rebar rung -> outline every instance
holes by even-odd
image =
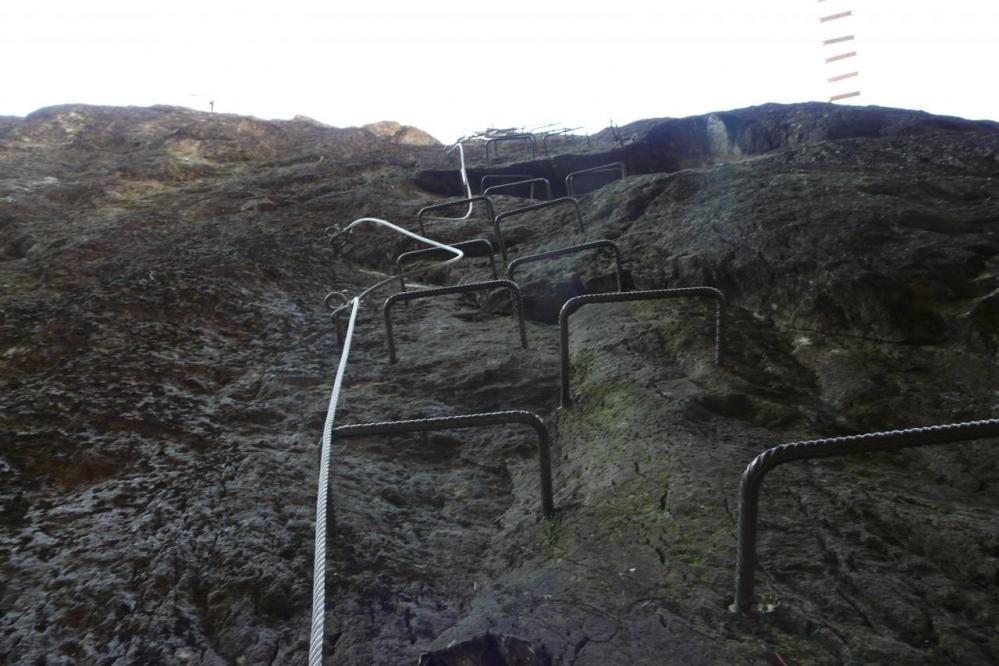
[[[405,301],[442,295],[464,293],[500,288],[509,289],[514,314],[518,320],[521,345],[525,350],[528,346],[520,289],[517,284],[508,280],[494,280],[484,282],[472,283],[429,289],[396,293],[388,297],[383,306],[383,316],[385,322],[389,360],[393,364],[397,362],[391,312],[393,304],[398,301]]]
[[[461,199],[451,200],[421,208],[417,213],[419,227],[421,234],[425,234],[425,229],[423,220],[427,213],[466,203],[470,205],[477,201],[485,203],[502,257],[505,261],[507,256],[505,243],[499,229],[498,222],[491,200],[486,197],[481,195],[477,195]],[[442,219],[451,219],[449,218],[439,218]]]
[[[595,303],[623,302],[642,300],[652,300],[670,298],[707,296],[717,300],[716,313],[715,358],[716,365],[721,363],[723,351],[723,340],[725,328],[725,307],[726,301],[723,293],[714,287],[694,287],[594,294],[580,296],[569,299],[560,310],[559,318],[560,340],[560,407],[567,408],[571,404],[569,379],[569,317],[584,305]]]
[[[578,201],[572,197],[562,197],[556,199],[509,210],[502,212],[495,218],[497,230],[501,221],[507,218],[547,208],[568,204],[574,207],[580,232],[585,232],[581,210]]]
[[[462,428],[512,424],[517,423],[531,426],[538,435],[540,476],[543,516],[551,518],[554,514],[554,505],[552,485],[550,438],[544,422],[536,413],[516,410],[510,411],[399,421],[357,424],[340,426],[333,429],[333,436],[345,438],[378,435],[392,435]]]
[[[865,434],[786,443],[769,449],[756,456],[743,473],[740,484],[738,542],[735,601],[729,609],[734,612],[747,612],[752,606],[756,558],[759,495],[763,479],[768,472],[779,465],[791,461],[867,452],[891,450],[919,446],[953,443],[970,440],[999,437],[999,419],[994,419]]]
[[[536,159],[536,140],[533,134],[527,133],[521,133],[517,134],[506,134],[489,138],[485,141],[485,153],[487,164],[491,166],[492,160],[490,153],[490,146],[506,141],[529,141],[531,148],[531,160]],[[498,158],[498,146],[495,146],[493,152]]]
[[[615,260],[617,283],[619,292],[623,291],[623,274],[621,252],[617,245],[612,241],[602,239],[536,254],[522,256],[510,262],[507,268],[506,275],[507,279],[513,280],[513,274],[516,267],[524,264],[567,255],[591,249],[610,248],[615,256]]]
[[[575,196],[575,191],[573,186],[575,178],[579,176],[614,171],[619,171],[621,180],[626,177],[626,168],[623,162],[615,162],[569,173],[565,178],[565,183],[566,191],[569,196]]]
[[[438,248],[426,248],[424,249],[416,250],[405,252],[399,255],[396,260],[396,271],[399,278],[400,287],[400,291],[406,292],[405,277],[402,271],[402,264],[404,260],[414,260],[426,256],[431,256],[444,251]],[[498,279],[497,269],[494,256],[495,252],[494,246],[486,239],[472,239],[451,244],[452,247],[459,248],[466,248],[480,246],[484,245],[487,249],[493,280]],[[333,292],[326,298],[329,298],[339,292]],[[466,259],[470,256],[466,254]]]
[[[534,187],[535,183],[543,183],[545,187],[546,199],[551,201],[552,197],[551,185],[547,178],[528,178],[524,180],[494,185],[483,190],[483,196],[488,196],[490,192],[502,189],[510,188],[522,185],[531,184],[531,192],[530,197],[534,200]]]

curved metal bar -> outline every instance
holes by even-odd
[[[505,211],[496,216],[495,221],[497,232],[499,232],[499,224],[503,219],[530,212],[546,208],[567,204],[571,204],[575,209],[579,231],[584,233],[584,225],[580,207],[578,201],[572,197],[562,197],[556,199]]]
[[[463,146],[460,140],[446,150],[444,154],[449,154],[457,148],[459,153],[460,165],[460,171],[459,171],[466,195],[466,199],[470,199],[473,195],[468,177],[466,166]],[[467,211],[460,217],[453,218],[449,217],[440,217],[434,219],[447,220],[465,220],[470,218],[473,213],[473,203],[469,200]]]
[[[502,258],[506,261],[506,249],[504,240],[500,231],[494,209],[491,200],[484,196],[480,195],[475,195],[465,199],[451,200],[421,208],[418,212],[418,222],[421,234],[425,233],[423,218],[429,212],[450,207],[458,204],[467,203],[471,204],[477,201],[481,201],[485,203],[493,229],[497,239]],[[458,218],[432,218],[435,219],[460,219]]]
[[[385,322],[390,363],[397,363],[397,358],[391,316],[391,309],[393,304],[398,301],[404,301],[449,294],[462,293],[499,288],[509,289],[513,308],[518,319],[521,344],[524,349],[528,347],[520,290],[516,283],[508,280],[494,280],[489,281],[422,290],[396,293],[388,297],[383,306],[383,313]]]
[[[485,153],[487,164],[491,166],[492,160],[490,153],[490,146],[505,141],[528,141],[531,146],[531,160],[536,159],[536,140],[533,134],[527,133],[521,133],[519,134],[506,134],[492,137],[487,139],[485,143]],[[498,158],[498,148],[494,148],[493,152]]]
[[[370,223],[385,227],[414,239],[428,244],[433,247],[453,253],[455,256],[441,263],[437,268],[449,265],[463,258],[464,253],[448,244],[441,243],[417,234],[379,218],[359,218],[342,230],[341,234],[346,236],[356,227],[361,224]],[[364,290],[357,298],[362,299],[369,293],[382,286],[396,279],[400,276],[390,276],[384,280],[380,281]]]
[[[539,445],[539,458],[542,510],[544,516],[549,518],[554,515],[554,507],[552,482],[550,439],[546,425],[538,415],[530,411],[510,411],[413,420],[347,425],[337,427],[333,431],[334,437],[343,438],[376,435],[391,435],[411,433],[518,423],[532,427],[538,435]]]
[[[345,307],[349,304],[350,300],[345,292],[335,291],[331,291],[324,299],[325,306],[334,312],[330,315],[335,327],[337,342],[338,346],[342,345],[345,335],[342,318],[338,315],[343,312]],[[335,298],[339,298],[341,302],[339,306],[334,307],[330,301]]]
[[[483,190],[483,196],[488,196],[491,191],[495,191],[501,189],[514,187],[520,185],[531,184],[531,198],[534,198],[534,183],[543,183],[545,187],[547,201],[552,199],[552,192],[550,183],[547,178],[538,178],[529,178],[525,180],[501,184],[492,186]]]
[[[486,182],[492,180],[507,180],[511,179],[524,180],[530,179],[536,177],[530,174],[486,174],[480,180],[480,192],[484,194],[484,192],[487,187]]]
[[[901,430],[897,430],[789,443],[771,448],[761,453],[748,465],[741,478],[739,504],[739,533],[737,560],[735,602],[729,609],[734,612],[748,612],[752,605],[756,551],[759,494],[763,479],[770,470],[783,463],[799,460],[874,451],[891,450],[917,446],[945,444],[976,439],[999,437],[999,419],[984,420]]]
[[[405,278],[401,270],[403,260],[412,260],[423,256],[430,255],[441,252],[439,248],[425,248],[427,249],[415,250],[406,252],[399,255],[396,260],[396,271],[398,275],[400,284],[400,290],[406,292]],[[491,268],[492,276],[494,280],[499,279],[494,256],[495,250],[492,243],[485,239],[474,239],[470,240],[453,243],[451,247],[469,247],[481,245],[485,245],[488,250],[488,256]]]
[[[331,310],[336,309],[331,305],[330,301],[335,297],[341,300],[340,306],[345,305],[349,302],[349,298],[345,292],[337,291],[330,291],[324,299],[324,304],[327,308]]]
[[[566,255],[590,249],[608,247],[613,251],[615,257],[618,292],[623,292],[623,274],[621,253],[617,245],[611,241],[602,239],[536,254],[521,256],[509,263],[506,273],[506,278],[513,281],[513,274],[516,267],[523,264]]]
[[[689,287],[681,288],[595,294],[584,295],[569,299],[560,310],[559,318],[560,340],[560,407],[569,407],[571,403],[569,387],[569,317],[584,305],[595,303],[622,302],[628,301],[707,296],[717,299],[716,315],[715,362],[720,365],[722,359],[725,324],[725,297],[721,291],[712,287]]]
[[[565,178],[565,183],[566,191],[569,196],[575,196],[575,191],[573,185],[575,178],[580,175],[591,174],[608,171],[619,171],[622,179],[626,177],[626,168],[623,162],[615,162],[569,173]]]

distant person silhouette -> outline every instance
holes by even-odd
[[[214,100],[212,100],[209,102],[210,106],[210,112],[213,113],[214,113]]]

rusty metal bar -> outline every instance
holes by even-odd
[[[340,314],[342,313],[346,314],[345,306],[349,303],[350,299],[345,292],[335,291],[331,291],[324,299],[324,305],[332,311],[331,318],[335,327],[337,342],[338,346],[342,346],[344,335],[344,328]],[[330,302],[335,299],[339,299],[341,302],[338,306]]]
[[[504,219],[518,215],[547,208],[568,204],[571,204],[575,209],[579,231],[583,233],[584,229],[583,219],[578,201],[572,197],[562,197],[555,199],[539,203],[502,212],[495,219],[497,229],[499,229],[499,223]]]
[[[566,191],[569,196],[575,196],[575,191],[573,185],[575,178],[581,175],[593,174],[614,171],[619,171],[622,179],[626,177],[626,168],[624,164],[620,162],[615,162],[569,173],[565,179],[565,183]]]
[[[406,292],[405,278],[401,268],[404,260],[414,260],[421,257],[434,255],[443,252],[438,248],[427,248],[405,252],[399,255],[396,260],[396,271],[399,278],[400,287],[400,291]],[[484,245],[488,250],[488,255],[493,279],[499,279],[494,256],[495,250],[491,242],[485,239],[473,239],[450,244],[452,247],[461,248],[465,248]],[[467,253],[466,258],[471,257]]]
[[[857,56],[857,51],[850,51],[831,57],[825,58],[825,63],[830,63],[835,62]]]
[[[828,46],[849,41],[853,41],[856,37],[853,35],[847,35],[845,36],[828,39],[822,41],[822,45]]]
[[[504,288],[509,290],[514,313],[518,319],[521,344],[525,350],[528,346],[520,289],[514,282],[507,280],[494,280],[489,281],[422,290],[396,293],[388,297],[383,306],[383,313],[385,322],[389,357],[390,363],[397,363],[397,358],[391,316],[391,309],[393,304],[398,301],[405,301],[442,295],[471,292],[499,288]]]
[[[999,437],[999,419],[984,420],[901,430],[897,430],[789,443],[771,448],[761,453],[748,465],[741,478],[739,504],[739,529],[737,559],[735,601],[729,609],[734,612],[746,612],[750,610],[753,596],[756,553],[759,493],[764,476],[776,466],[791,461],[867,452],[891,450],[918,446],[944,444],[984,438]]]
[[[423,218],[427,213],[438,210],[465,203],[471,204],[477,201],[481,201],[485,203],[493,228],[500,251],[502,257],[505,261],[507,257],[505,243],[499,228],[498,221],[491,201],[486,197],[481,195],[477,195],[462,199],[452,200],[424,207],[418,211],[418,222],[421,234],[425,234]]]
[[[490,155],[490,146],[505,141],[529,141],[531,148],[531,160],[536,159],[536,140],[533,134],[527,133],[519,133],[517,134],[506,134],[492,137],[487,139],[485,143],[485,154],[488,167],[492,165],[492,159]],[[494,154],[498,159],[498,146],[493,149]]]
[[[584,295],[569,299],[560,310],[559,318],[560,340],[560,407],[569,407],[571,403],[569,384],[569,317],[584,305],[595,303],[622,302],[630,301],[705,296],[717,299],[716,314],[715,358],[716,365],[721,363],[723,352],[723,340],[725,328],[725,297],[721,291],[712,287],[688,287],[681,288],[595,294]]]
[[[552,199],[552,192],[550,182],[545,178],[527,178],[529,179],[519,181],[495,185],[487,188],[483,191],[483,196],[488,196],[490,192],[505,188],[509,188],[521,185],[531,184],[531,198],[536,198],[534,195],[534,183],[543,183],[545,187],[547,201]]]
[[[520,180],[527,180],[535,177],[534,175],[528,174],[486,174],[480,180],[480,193],[483,193],[487,187],[486,182],[492,180],[497,180],[497,181],[513,179]]]
[[[618,292],[623,292],[623,274],[621,253],[617,245],[609,240],[598,240],[541,253],[523,256],[513,260],[507,267],[506,278],[513,281],[513,274],[516,267],[523,264],[563,256],[590,249],[607,247],[611,249],[615,257]]]
[[[411,433],[520,423],[532,427],[537,434],[539,442],[539,458],[542,510],[544,517],[551,518],[554,514],[554,507],[551,464],[550,437],[544,421],[535,413],[517,410],[509,411],[414,420],[346,425],[333,428],[333,436],[343,438],[377,435],[394,435]]]
[[[854,78],[858,76],[858,72],[856,71],[851,72],[827,78],[827,83],[832,83],[851,78]]]
[[[818,18],[820,23],[824,23],[835,20],[852,16],[852,12],[853,11],[849,10],[844,11]]]

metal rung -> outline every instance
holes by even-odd
[[[519,180],[519,181],[531,179],[536,177],[530,174],[489,174],[482,176],[480,182],[480,193],[484,193],[487,188],[486,182],[493,180],[501,181],[506,180]]]
[[[623,276],[621,252],[616,244],[609,240],[597,240],[591,242],[575,245],[537,254],[527,255],[515,259],[508,265],[506,273],[507,279],[512,280],[514,271],[517,266],[524,264],[567,255],[591,249],[610,248],[615,256],[617,284],[619,292],[623,291]]]
[[[421,208],[418,212],[418,222],[421,234],[425,234],[424,224],[423,220],[427,213],[466,203],[470,205],[475,202],[480,201],[484,203],[487,209],[501,254],[505,262],[506,259],[506,249],[504,241],[500,233],[498,223],[491,200],[484,196],[479,195],[461,199],[446,201]]]
[[[574,207],[580,232],[584,232],[584,225],[580,207],[577,200],[572,197],[564,197],[556,199],[502,212],[495,218],[497,230],[501,221],[507,218],[539,210],[568,204]]]
[[[546,193],[546,200],[552,200],[552,194],[551,185],[547,178],[533,178],[529,177],[523,180],[495,185],[487,188],[483,192],[483,196],[488,196],[490,192],[496,191],[500,189],[510,188],[522,185],[531,184],[531,189],[530,198],[537,198],[534,196],[535,184],[544,184]]]
[[[535,413],[520,410],[414,420],[345,425],[334,428],[332,432],[334,438],[343,438],[379,435],[395,435],[411,433],[520,423],[532,427],[538,435],[539,445],[539,458],[542,510],[544,517],[551,518],[554,514],[554,505],[552,485],[550,439],[545,422]]]
[[[437,248],[427,248],[425,249],[415,250],[403,253],[398,256],[396,260],[396,271],[399,278],[400,286],[400,291],[406,292],[405,278],[401,267],[404,260],[413,260],[439,254],[444,251]],[[465,248],[481,246],[486,246],[493,279],[498,279],[498,275],[494,256],[495,252],[494,246],[486,239],[474,239],[450,244],[452,247],[461,248]],[[471,256],[466,254],[467,257]]]
[[[485,153],[487,165],[491,166],[492,160],[490,153],[490,146],[494,146],[493,154],[498,158],[498,146],[494,145],[501,142],[518,141],[526,141],[530,143],[531,149],[531,160],[536,159],[536,140],[533,134],[522,133],[524,134],[505,134],[487,139],[485,143]]]
[[[855,78],[859,75],[857,71],[847,73],[828,78],[827,81],[828,83],[832,83],[851,78]]]
[[[450,294],[464,293],[501,288],[509,290],[514,314],[518,320],[521,345],[525,350],[528,346],[520,290],[517,284],[508,280],[494,280],[489,281],[422,290],[397,293],[388,297],[383,306],[383,310],[390,363],[395,364],[397,360],[391,314],[392,305],[398,301],[404,301]]]
[[[593,294],[575,297],[568,300],[561,309],[559,316],[560,342],[560,406],[567,409],[571,404],[569,377],[569,317],[584,305],[595,303],[603,303],[705,296],[713,298],[717,300],[716,313],[715,359],[716,364],[720,364],[722,359],[725,324],[725,297],[721,291],[712,287],[689,287],[687,288],[663,289],[628,292]]]
[[[626,177],[626,168],[624,164],[620,162],[615,162],[569,173],[565,178],[566,193],[570,196],[576,195],[573,185],[575,178],[581,175],[587,175],[615,171],[619,171],[621,180]]]
[[[852,15],[852,10],[847,10],[845,11],[826,16],[819,19],[820,23],[824,23],[835,20],[848,17]]]
[[[843,60],[849,58],[858,56],[856,51],[852,51],[844,53],[838,55],[827,58],[825,60],[826,63],[830,63]]]
[[[845,36],[823,40],[822,43],[824,45],[831,45],[848,41],[851,41],[855,39],[854,34]]]
[[[789,443],[768,449],[757,456],[746,468],[740,482],[738,542],[735,601],[729,609],[734,612],[746,612],[750,610],[753,598],[758,522],[759,495],[763,479],[770,470],[781,464],[792,461],[876,451],[884,451],[918,446],[944,444],[984,438],[999,437],[999,419],[985,420],[902,430],[897,430]]]

